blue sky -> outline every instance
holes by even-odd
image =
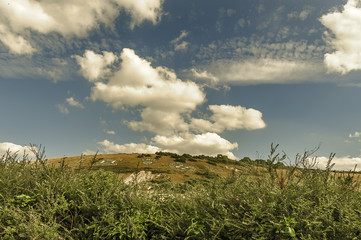
[[[212,0],[186,1],[164,0],[113,0],[75,1],[0,0],[0,107],[1,113],[0,136],[0,153],[9,149],[22,152],[30,143],[45,145],[47,157],[59,157],[94,153],[98,150],[103,153],[172,151],[178,153],[216,155],[220,153],[236,159],[248,156],[254,159],[267,157],[271,143],[277,143],[289,156],[291,163],[296,154],[321,146],[316,154],[322,167],[331,151],[336,153],[335,163],[337,169],[350,169],[356,164],[361,165],[361,81],[361,0],[318,0],[306,1],[264,0],[220,1]]]

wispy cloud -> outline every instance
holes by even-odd
[[[65,114],[69,114],[69,109],[63,104],[59,104],[55,106],[58,108],[58,109],[60,113]]]
[[[313,7],[309,6],[305,6],[300,12],[296,11],[290,12],[292,13],[287,14],[287,17],[290,19],[294,19],[292,18],[303,20],[301,21],[305,21],[308,17],[315,9]]]
[[[79,102],[72,97],[70,97],[66,99],[66,103],[67,102],[69,106],[80,108],[82,108],[83,110],[84,106],[84,105]]]
[[[73,107],[84,109],[84,105],[82,104],[72,97],[70,97],[65,99],[65,103],[63,104],[59,104],[55,106],[59,109],[57,110],[63,114],[69,114],[69,109],[66,105]]]
[[[214,84],[215,84],[220,80],[212,74],[207,71],[208,70],[200,71],[194,68],[193,69],[192,67],[191,72],[196,79],[200,79],[206,81],[208,81]]]
[[[117,133],[115,131],[111,130],[104,129],[104,133],[105,132],[110,135],[114,135]]]
[[[177,51],[186,51],[189,45],[189,42],[185,41],[182,40],[187,37],[189,33],[188,31],[182,30],[180,36],[172,40],[171,43],[174,47],[174,50]]]
[[[218,60],[205,67],[205,72],[211,72],[208,74],[216,79],[219,79],[218,83],[225,83],[233,85],[251,85],[269,83],[291,83],[309,81],[317,81],[318,79],[314,77],[323,69],[321,63],[292,60],[286,60],[267,58],[258,59],[254,58],[242,60]]]
[[[307,81],[322,81],[321,74],[325,72],[322,56],[325,52],[325,47],[319,43],[311,44],[304,41],[290,41],[278,43],[269,43],[253,39],[234,38],[226,41],[213,42],[207,46],[201,46],[199,51],[195,56],[200,60],[197,66],[189,70],[195,78],[207,79],[214,83],[223,84],[225,83],[230,84],[241,85],[271,83],[291,83]]]
[[[352,135],[352,133],[349,134],[349,138],[360,138],[361,136],[361,132],[355,131]]]

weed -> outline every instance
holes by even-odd
[[[332,171],[332,160],[335,154],[331,154],[326,170],[315,169],[315,159],[310,158],[312,151],[297,155],[295,165],[287,168],[278,163],[284,160],[284,154],[277,154],[277,146],[272,145],[270,155],[262,167],[246,160],[250,167],[258,170],[258,175],[245,175],[235,171],[227,178],[219,178],[205,167],[198,166],[197,174],[209,177],[205,180],[191,179],[183,184],[175,184],[168,180],[156,180],[146,183],[140,183],[135,186],[128,186],[113,172],[89,168],[75,173],[66,167],[66,159],[57,168],[46,165],[43,150],[38,154],[36,163],[30,163],[26,157],[20,158],[18,154],[6,153],[0,160],[0,239],[7,239],[361,239],[361,201],[361,194],[358,174],[355,170],[341,173]],[[228,161],[221,155],[208,161],[214,163]],[[139,171],[138,167],[124,170]],[[191,159],[188,155],[180,157]]]

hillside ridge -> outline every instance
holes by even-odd
[[[62,166],[70,168],[75,171],[102,169],[115,172],[124,179],[135,173],[142,171],[151,173],[157,176],[156,179],[161,180],[169,180],[173,182],[180,183],[195,179],[209,179],[217,177],[225,177],[229,176],[234,172],[241,172],[246,175],[250,168],[246,161],[240,161],[232,160],[225,156],[220,154],[215,157],[206,156],[202,155],[198,156],[192,156],[188,154],[181,155],[165,152],[158,152],[154,154],[124,153],[110,154],[85,155],[47,159],[47,163],[51,166],[58,167]]]

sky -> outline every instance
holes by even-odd
[[[349,170],[361,165],[361,0],[226,0],[222,1],[212,0],[183,1],[169,0],[0,0],[0,154],[7,150],[24,152],[30,144],[44,145],[47,158],[99,153],[152,153],[159,151],[215,156],[220,153],[233,159],[252,158],[267,158],[271,143],[279,144],[279,149],[288,155],[291,164],[297,154],[320,147],[316,154],[320,167],[324,166],[330,153],[336,153],[334,169]]]

